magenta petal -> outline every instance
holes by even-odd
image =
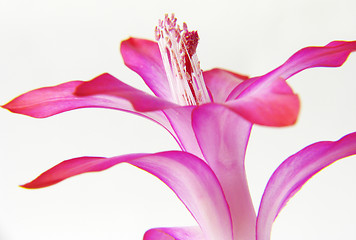
[[[205,240],[204,236],[199,227],[183,227],[181,228],[161,228],[151,229],[146,232],[143,240]]]
[[[158,123],[164,127],[175,137],[175,135],[169,122],[165,116],[161,111],[145,112],[137,112],[129,101],[125,99],[102,94],[103,95],[99,95],[100,91],[108,90],[107,87],[112,87],[117,86],[113,90],[121,89],[124,93],[121,95],[128,95],[132,98],[137,97],[134,101],[139,101],[141,95],[143,99],[148,98],[150,99],[155,97],[150,96],[123,83],[109,74],[106,73],[99,76],[88,82],[78,81],[67,82],[56,86],[40,88],[24,94],[14,99],[2,107],[7,109],[12,112],[26,115],[37,118],[45,118],[60,113],[76,109],[92,107],[107,108],[121,110],[131,112],[148,118]],[[83,84],[89,86],[87,92],[83,91],[82,94],[86,93],[88,96],[79,96],[75,94],[78,87]]]
[[[162,60],[159,49],[158,44],[155,42],[143,39],[134,38],[130,38],[122,42],[120,50],[124,60],[125,64],[132,70],[139,74],[148,86],[153,92],[157,96],[169,101],[172,101],[172,95],[170,91],[169,83],[166,75]]]
[[[105,170],[117,164],[126,161],[119,159],[115,158],[95,157],[80,157],[64,161],[51,168],[40,175],[32,181],[20,186],[22,187],[32,189],[47,187],[53,185],[73,176],[88,172],[96,172]],[[133,154],[129,155],[125,155],[124,157],[129,158],[138,158],[142,156],[146,156],[146,154]]]
[[[308,47],[300,50],[291,57],[281,66],[275,70],[276,74],[280,75],[282,78],[287,79],[297,73],[303,70],[308,68],[319,67],[338,67],[342,65],[347,59],[350,53],[356,50],[356,41],[333,41],[323,47]]]
[[[257,240],[269,240],[270,238],[271,228],[274,220],[290,198],[294,196],[307,181],[314,175],[326,167],[338,160],[348,156],[356,154],[356,132],[347,135],[336,142],[327,141],[315,143],[307,147],[295,154],[291,156],[282,163],[273,174],[268,183],[263,195],[259,211],[257,225]]]
[[[73,94],[75,90],[84,81],[72,81],[55,86],[51,87],[46,87],[34,90],[26,93],[14,99],[2,107],[7,109],[12,112],[26,115],[37,118],[43,118],[47,117],[63,112],[82,107],[86,103],[86,99],[82,99],[77,97]]]
[[[245,80],[247,80],[249,77],[235,73],[222,69],[215,68],[208,71],[204,71],[203,74],[204,79],[205,83],[211,94],[213,99],[213,102],[222,103],[226,101],[229,95],[233,89]]]
[[[226,102],[225,105],[235,112],[242,116],[246,119],[253,123],[270,126],[286,126],[294,124],[296,122],[300,108],[300,104],[298,96],[297,96],[283,79],[279,79],[281,80],[272,82],[268,87],[256,89],[252,94],[242,95],[238,99]]]
[[[256,214],[251,199],[247,182],[244,162],[246,150],[252,124],[225,107],[214,104],[207,104],[198,108],[193,111],[193,127],[204,156],[209,165],[217,176],[222,187],[229,205],[233,223],[233,228],[235,239],[253,239],[255,235]]]
[[[218,239],[225,240],[232,240],[231,219],[229,209],[220,185],[214,173],[205,162],[193,155],[185,152],[177,151],[171,151],[154,154],[132,154],[109,158],[91,157],[85,157],[77,158],[65,161],[55,166],[42,174],[33,181],[22,186],[26,188],[39,188],[49,186],[70,177],[87,172],[91,172],[102,171],[122,162],[126,162],[138,167],[156,176],[171,188],[185,205],[199,224],[206,240],[214,240]]]
[[[305,69],[316,67],[339,67],[344,63],[351,52],[356,50],[356,41],[349,42],[341,41],[334,41],[323,47],[308,47],[300,50],[291,57],[281,66],[263,76],[249,79],[238,85],[231,93],[228,98],[228,101],[234,101],[230,105],[235,111],[254,123],[272,126],[283,126],[295,123],[299,109],[299,100],[293,93],[289,86],[283,83],[284,80]]]
[[[116,78],[111,75],[106,73],[99,76],[90,81],[84,83],[77,87],[75,94],[78,96],[103,95],[101,96],[104,100],[106,98],[111,99],[115,98],[124,99],[131,103],[135,110],[142,112],[156,111],[172,107],[177,107],[178,105],[172,103],[148,94],[140,90],[134,88],[122,82]]]
[[[245,95],[248,95],[254,92],[258,89],[264,88],[268,88],[272,82],[276,81],[285,80],[297,73],[308,68],[321,67],[339,67],[344,63],[351,52],[356,51],[356,41],[334,41],[323,47],[307,47],[300,50],[294,54],[282,65],[270,72],[262,76],[250,79],[239,85],[233,90],[227,100],[232,100]]]

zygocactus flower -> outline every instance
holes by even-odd
[[[356,42],[334,41],[323,47],[307,47],[297,52],[278,68],[262,76],[250,78],[246,76],[221,69],[202,72],[196,53],[198,38],[197,32],[190,32],[184,23],[182,30],[176,23],[176,18],[167,16],[161,21],[154,32],[158,43],[148,40],[131,38],[122,42],[121,51],[125,64],[131,69],[139,74],[155,95],[151,95],[125,84],[108,73],[103,74],[87,82],[79,81],[68,82],[57,86],[38,89],[24,94],[14,99],[3,107],[13,112],[39,118],[43,118],[74,109],[89,107],[111,108],[130,112],[143,116],[160,124],[170,132],[183,151],[171,151],[152,154],[133,154],[109,158],[99,157],[81,157],[65,161],[45,172],[31,182],[22,186],[26,188],[38,188],[50,186],[72,176],[87,172],[101,171],[120,163],[127,162],[155,175],[169,186],[186,206],[198,223],[199,227],[185,228],[162,228],[149,230],[143,239],[170,239],[185,240],[189,239],[226,240],[268,240],[272,223],[288,199],[293,196],[308,179],[323,168],[337,160],[356,153],[356,133],[351,134],[336,142],[320,142],[306,148],[284,161],[272,176],[266,188],[257,218],[253,207],[247,183],[244,165],[246,149],[252,125],[283,126],[294,124],[299,112],[299,100],[284,80],[305,69],[315,67],[337,67],[343,64],[351,52],[356,50]]]

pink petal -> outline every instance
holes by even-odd
[[[183,228],[161,228],[151,229],[146,232],[143,240],[205,240],[205,239],[199,227],[185,227]]]
[[[156,111],[172,107],[178,107],[178,105],[150,95],[140,90],[134,88],[122,82],[116,78],[109,74],[103,74],[90,81],[84,83],[77,87],[75,94],[79,96],[102,95],[103,98],[113,99],[114,98],[125,99],[131,103],[135,110],[142,112]]]
[[[55,166],[42,174],[33,181],[22,186],[26,188],[39,188],[52,185],[72,176],[88,172],[102,171],[122,162],[126,162],[138,167],[156,176],[171,188],[185,205],[199,224],[206,239],[211,240],[221,239],[222,240],[232,240],[231,220],[228,206],[220,185],[215,175],[206,163],[192,154],[179,151],[172,151],[153,154],[133,154],[109,158],[91,157],[85,157],[77,158],[65,161]]]
[[[348,156],[356,154],[356,132],[346,135],[346,136],[335,142],[327,141],[315,143],[307,147],[285,160],[276,170],[273,174],[268,183],[264,193],[262,199],[258,216],[257,227],[257,240],[269,240],[270,238],[271,228],[274,220],[290,198],[294,196],[309,179],[324,168],[338,160]]]
[[[200,158],[204,159],[199,145],[192,127],[192,118],[191,114],[195,106],[183,106],[185,107],[173,108],[163,110],[173,129],[180,143],[183,150],[193,154]]]
[[[87,99],[79,98],[73,94],[75,90],[84,81],[72,81],[55,86],[51,87],[46,87],[30,91],[14,99],[2,107],[7,109],[12,112],[26,115],[37,118],[43,118],[47,117],[63,112],[82,107]]]
[[[160,53],[159,48],[157,43],[149,40],[134,38],[129,38],[121,43],[121,47],[120,49],[125,63],[127,67],[139,74],[148,86],[153,92],[157,96],[169,101],[172,101],[172,96],[167,78]]]
[[[246,177],[244,162],[246,150],[252,124],[233,112],[226,108],[215,104],[209,104],[195,109],[193,113],[193,127],[204,156],[210,166],[218,178],[227,199],[232,217],[234,235],[235,239],[254,239],[255,235],[255,230],[256,216],[250,195]]]
[[[133,107],[130,101],[146,103],[150,104],[161,103],[164,105],[170,105],[143,92],[135,89],[123,83],[109,74],[105,73],[88,82],[78,81],[69,82],[51,87],[46,87],[34,90],[24,94],[16,98],[2,107],[7,109],[13,112],[39,118],[45,118],[60,113],[81,108],[95,107],[115,109],[131,112],[148,118],[158,123],[164,127],[175,137],[174,132],[169,122],[165,116],[161,111],[144,112],[137,112]],[[115,96],[100,94],[101,92],[110,91],[111,86],[113,91],[118,91]],[[84,87],[80,87],[82,97],[74,94],[83,83]],[[121,94],[124,97],[117,97]]]
[[[344,63],[351,52],[356,50],[356,41],[349,42],[341,41],[334,41],[323,47],[308,47],[300,50],[291,57],[281,66],[263,76],[249,79],[238,85],[229,95],[228,100],[233,100],[234,103],[229,104],[232,109],[254,123],[263,125],[278,126],[291,125],[296,121],[299,110],[299,101],[296,95],[294,95],[290,87],[282,82],[295,74],[305,69],[316,67],[339,67]],[[242,101],[242,103],[237,103],[237,101]]]
[[[282,78],[278,81],[271,82],[268,87],[256,89],[252,94],[245,95],[240,97],[235,100],[229,101],[224,104],[230,108],[230,109],[242,116],[250,122],[262,125],[273,126],[287,126],[295,123],[299,114],[300,104],[298,96],[297,96]]]
[[[245,80],[247,80],[249,77],[235,73],[222,69],[221,69],[216,68],[211,70],[203,72],[203,75],[205,83],[211,94],[214,102],[220,103],[224,103],[233,89]]]
[[[351,42],[343,41],[333,41],[323,47],[308,47],[300,50],[296,53],[290,58],[280,67],[276,71],[282,78],[287,79],[297,73],[305,69],[316,67],[340,67],[346,61],[348,57],[351,52],[356,51],[356,41],[349,41]]]

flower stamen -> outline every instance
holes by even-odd
[[[158,42],[161,54],[172,94],[174,97],[176,102],[181,105],[198,105],[209,102],[211,101],[207,90],[205,84],[200,67],[200,63],[197,56],[196,51],[199,39],[197,31],[193,31],[189,32],[186,23],[183,23],[183,30],[176,22],[177,20],[173,13],[170,18],[166,14],[164,20],[159,20],[159,23],[155,30],[155,37]]]

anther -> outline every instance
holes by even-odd
[[[189,32],[186,23],[183,23],[183,30],[176,24],[177,20],[173,13],[170,18],[166,14],[164,20],[159,20],[159,24],[155,29],[155,37],[158,42],[160,48],[161,54],[172,94],[174,96],[177,103],[183,105],[198,105],[211,101],[205,85],[200,67],[200,63],[197,56],[196,51],[199,39],[198,33],[195,31]]]

